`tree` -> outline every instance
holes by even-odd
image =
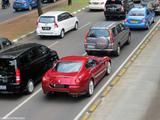
[[[41,2],[41,0],[37,0],[37,7],[38,15],[41,16],[39,15],[43,14]]]
[[[68,0],[68,5],[72,5],[72,0]]]

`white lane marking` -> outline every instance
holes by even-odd
[[[80,30],[87,26],[91,24],[89,21],[88,23],[84,25],[77,29]]]
[[[95,95],[85,106],[80,112],[74,119],[75,120],[79,120],[81,116],[82,116],[85,111],[87,111],[87,110],[89,107],[96,99],[103,91],[109,84],[112,80],[118,73],[121,69],[131,57],[143,43],[145,40],[149,35],[156,27],[160,23],[160,19],[154,26],[143,39],[138,45],[126,59],[120,66],[113,74],[101,88]]]
[[[24,101],[16,107],[3,117],[2,118],[2,119],[6,119],[12,114],[20,108],[31,99],[36,95],[43,89],[41,88],[40,88],[30,96]],[[58,41],[55,42],[47,47],[49,47],[49,48],[57,44],[58,43],[60,42]],[[90,24],[92,23],[88,23],[86,24],[79,28],[81,28],[81,29],[85,27]],[[86,53],[82,54],[85,55],[86,55]]]
[[[57,41],[52,44],[48,46],[50,48],[60,42],[58,41]]]
[[[20,104],[7,114],[2,118],[3,120],[6,119],[12,114],[16,111],[22,106],[26,103],[31,99],[43,89],[41,88],[39,89],[30,96]]]

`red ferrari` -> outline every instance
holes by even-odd
[[[86,94],[89,96],[91,96],[93,94],[95,85],[106,75],[110,74],[111,70],[111,60],[109,57],[105,57],[85,56],[66,56],[68,57],[64,57],[57,61],[51,69],[49,69],[43,77],[42,82],[42,87],[44,94],[48,94],[56,92],[65,92],[74,95]]]

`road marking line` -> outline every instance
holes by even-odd
[[[82,29],[87,26],[91,24],[89,21],[88,23],[84,25],[79,28],[78,29],[78,30]]]
[[[60,42],[58,41],[57,41],[52,44],[48,46],[50,48]]]
[[[30,96],[20,104],[7,114],[2,118],[2,120],[6,119],[12,114],[16,111],[26,103],[31,99],[43,89],[41,88],[39,89]]]
[[[103,100],[99,99],[93,103],[89,110],[90,113],[91,111],[91,113],[95,111],[98,106],[102,101]]]
[[[84,107],[77,115],[74,119],[75,120],[79,120],[81,117],[89,107],[97,98],[103,91],[110,83],[118,73],[121,69],[121,67],[122,69],[125,65],[134,54],[140,47],[144,42],[147,38],[152,32],[160,22],[160,19],[154,26],[147,34],[137,46],[125,60],[113,74],[101,88],[92,98]]]
[[[90,113],[85,113],[82,117],[82,119],[80,120],[88,120],[89,116],[90,118]]]

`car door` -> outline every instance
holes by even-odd
[[[146,9],[146,23],[150,25],[151,24],[150,21],[151,23],[150,19],[151,19],[150,13],[148,9]]]
[[[124,38],[123,44],[126,43],[127,39],[128,41],[129,32],[127,28],[126,30],[126,28],[122,23],[118,24],[120,25],[122,34],[123,34],[123,40]]]
[[[118,24],[116,26],[117,34],[116,38],[118,38],[116,40],[118,45],[119,43],[121,47],[123,45],[125,41],[124,37],[124,33],[121,29],[120,25]]]
[[[76,21],[75,17],[69,13],[67,12],[66,11],[67,20],[69,27],[68,25],[69,29],[69,30],[73,29],[75,25]]]

